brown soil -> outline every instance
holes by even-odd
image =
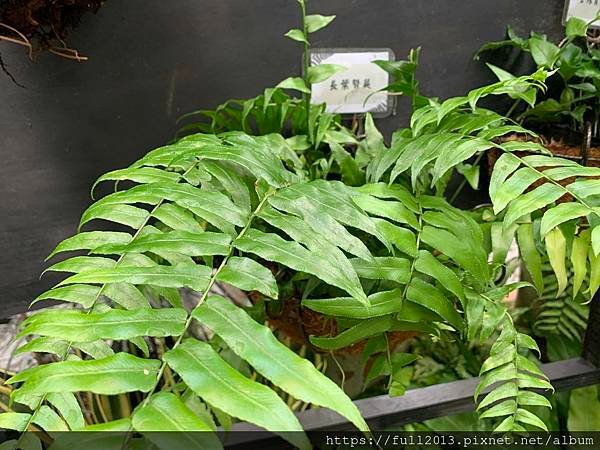
[[[77,26],[80,22],[82,16],[87,12],[96,12],[105,0],[0,0],[0,22],[17,30],[28,38],[38,37],[42,39],[42,43],[50,44],[57,40],[62,40],[66,38],[69,29]]]
[[[309,336],[335,336],[338,332],[338,328],[336,320],[306,308],[302,307],[300,300],[295,297],[282,300],[283,304],[280,312],[276,315],[269,317],[268,321],[271,326],[284,334],[288,337],[295,343],[299,345],[304,345],[309,344]],[[400,343],[417,335],[417,332],[394,331],[389,334],[389,342],[392,350]],[[352,345],[335,351],[335,353],[349,355],[358,354],[362,352],[366,344],[366,340],[362,340]],[[315,347],[316,352],[320,348]]]
[[[65,41],[67,37],[69,30],[79,25],[82,16],[88,12],[96,12],[101,7],[105,0],[0,0],[0,42],[6,42],[22,46],[27,50],[30,57],[37,51],[46,50],[63,57],[80,61],[88,59],[80,56],[76,50],[69,48]],[[12,77],[5,67],[0,54],[0,67],[8,76]]]

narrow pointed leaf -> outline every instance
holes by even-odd
[[[517,237],[521,258],[522,258],[526,268],[529,273],[538,292],[541,293],[544,288],[544,283],[542,271],[542,264],[541,257],[536,247],[535,243],[533,226],[530,222],[525,224],[521,224],[517,230]]]
[[[307,86],[305,82],[302,78],[296,77],[290,77],[280,82],[276,87],[278,88],[296,90],[305,93],[310,93],[311,91]],[[299,31],[301,30],[296,30]],[[290,37],[292,36],[287,36]]]
[[[277,299],[278,295],[278,288],[277,283],[271,271],[255,261],[244,257],[230,257],[225,266],[218,275],[217,280],[225,282],[245,291],[257,291],[268,297]]]
[[[55,392],[69,392],[88,391],[100,394],[113,395],[135,391],[148,392],[153,388],[160,365],[160,361],[139,358],[125,353],[118,353],[113,356],[100,360],[85,360],[59,362],[37,367],[32,371],[28,373],[27,381],[20,391],[25,395],[31,395]],[[9,379],[9,383],[20,381],[20,374]]]
[[[189,387],[211,405],[230,415],[255,424],[275,432],[286,432],[283,436],[302,448],[307,448],[307,440],[303,433],[289,433],[293,432],[301,432],[302,428],[294,415],[278,396],[270,389],[242,375],[222,359],[209,344],[200,341],[188,340],[165,354],[164,358],[172,369],[178,373]]]
[[[210,267],[202,266],[179,265],[175,266],[135,267],[123,267],[120,265],[112,269],[99,269],[92,272],[86,272],[74,275],[61,282],[58,286],[67,284],[90,283],[97,283],[101,284],[110,283],[119,283],[123,282],[137,285],[140,284],[150,284],[162,287],[172,287],[177,288],[185,286],[198,291],[203,291],[209,280],[211,273]]]
[[[340,65],[334,64],[321,64],[309,67],[307,73],[307,78],[309,83],[314,84],[319,83],[325,81],[335,74],[340,72],[346,70],[346,67]]]
[[[322,29],[329,25],[335,18],[335,15],[325,16],[318,14],[314,14],[305,16],[305,21],[308,33],[313,33]]]
[[[403,304],[402,295],[403,290],[399,288],[394,290],[379,292],[368,296],[369,306],[365,305],[352,297],[346,297],[323,299],[305,299],[302,303],[305,307],[329,316],[362,319],[386,315],[396,312],[400,312]]]
[[[132,417],[132,425],[135,430],[142,433],[148,440],[162,449],[167,450],[177,447],[183,446],[187,449],[203,450],[208,449],[223,449],[222,445],[217,436],[206,423],[205,423],[174,394],[169,392],[160,392],[151,396],[149,401],[140,408],[136,409]],[[144,434],[145,430],[151,433]]]
[[[311,274],[334,286],[340,287],[359,300],[366,302],[366,297],[355,272],[354,274],[341,271],[327,262],[325,256],[308,250],[295,242],[285,240],[273,233],[264,233],[257,230],[251,229],[241,238],[234,241],[233,245],[240,250],[255,254],[267,260],[283,264],[292,269]]]
[[[83,311],[71,310],[49,310],[37,313],[23,322],[24,326],[22,333],[27,334],[38,334],[43,336],[56,337],[78,342],[91,342],[100,339],[129,339],[139,336],[152,336],[156,337],[177,336],[183,332],[186,315],[185,310],[172,308],[158,309],[145,308],[133,310],[111,310],[100,313],[87,313]]]
[[[445,288],[452,293],[464,304],[465,300],[464,290],[460,281],[457,276],[453,271],[443,264],[429,252],[421,249],[415,262],[415,269],[419,272],[426,274],[436,279]]]
[[[406,294],[407,299],[427,308],[433,311],[449,323],[458,330],[462,330],[464,326],[463,321],[453,305],[438,289],[426,282],[417,278],[413,278]]]
[[[79,404],[73,393],[54,392],[47,395],[46,399],[57,410],[68,425],[71,430],[79,430],[85,426],[85,420]]]
[[[196,233],[185,231],[170,231],[172,232],[147,234],[131,241],[130,243],[122,245],[113,245],[111,244],[98,247],[92,252],[98,254],[115,254],[119,255],[131,252],[152,252],[158,254],[161,252],[174,252],[189,256],[227,255],[230,249],[229,245],[231,241],[231,237],[223,233],[207,232]]]
[[[363,431],[369,430],[357,408],[338,386],[320,372],[309,362],[296,354],[277,340],[269,329],[253,321],[244,311],[222,298],[213,296],[194,311],[194,316],[218,334],[236,354],[246,360],[260,373],[278,386],[298,399],[332,409],[349,419],[359,429]]]
[[[195,218],[185,209],[173,203],[166,203],[159,206],[151,215],[155,217],[163,223],[174,230],[191,232],[195,233],[199,233],[204,231]]]
[[[562,232],[559,228],[556,228],[546,234],[545,238],[546,248],[550,262],[550,263],[558,281],[558,289],[555,297],[559,297],[566,288],[568,282],[568,278],[565,261],[566,255],[566,240]]]
[[[132,239],[130,234],[121,232],[99,231],[92,231],[90,232],[83,232],[66,239],[60,243],[46,259],[47,260],[58,253],[67,251],[80,250],[92,250],[104,244],[123,244],[127,243]]]
[[[80,304],[85,308],[90,308],[97,298],[100,292],[100,287],[81,284],[73,284],[68,286],[58,287],[45,292],[37,297],[32,303],[32,305],[42,300],[49,299],[60,300]]]
[[[388,315],[362,320],[354,326],[343,331],[336,336],[326,337],[310,336],[310,342],[316,346],[328,350],[334,350],[350,346],[355,343],[375,335],[380,335],[389,330],[392,326],[392,317]]]
[[[542,238],[551,230],[556,227],[567,221],[581,217],[591,213],[591,210],[586,206],[576,203],[562,203],[553,208],[549,209],[544,215],[542,219],[540,233]]]

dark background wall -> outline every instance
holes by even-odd
[[[0,41],[1,55],[16,79],[27,88],[21,89],[0,73],[0,318],[23,311],[34,297],[48,287],[51,278],[37,279],[44,267],[43,259],[58,242],[74,233],[82,210],[90,203],[89,186],[101,173],[128,165],[150,149],[164,143],[174,135],[176,117],[190,110],[213,107],[226,99],[251,97],[299,70],[298,45],[281,36],[298,22],[297,2],[293,0],[108,0],[96,16],[88,15],[70,37],[70,45],[91,58],[87,63],[77,63],[46,54],[31,63],[21,49]],[[484,42],[502,39],[508,23],[522,34],[532,29],[559,36],[563,0],[312,0],[308,8],[313,12],[338,15],[337,20],[326,30],[314,35],[314,45],[329,47],[391,47],[401,59],[411,47],[422,46],[422,63],[418,72],[425,95],[453,96],[491,80],[483,64],[472,60],[472,55]],[[406,120],[406,109],[400,107],[398,115],[378,123],[388,133]]]

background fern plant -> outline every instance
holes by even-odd
[[[377,156],[366,171],[369,181],[386,180],[390,183],[399,182],[410,186],[416,192],[432,191],[445,196],[448,181],[453,169],[464,174],[478,164],[483,154],[491,150],[500,151],[501,155],[494,165],[490,181],[489,194],[493,205],[484,228],[488,251],[493,252],[492,269],[499,269],[503,265],[508,246],[516,235],[525,265],[539,292],[544,289],[542,258],[547,258],[558,282],[553,295],[560,296],[567,286],[567,265],[571,264],[576,272],[573,295],[577,295],[586,285],[585,295],[589,300],[598,289],[598,256],[600,241],[597,200],[600,171],[596,168],[587,168],[568,160],[551,156],[540,143],[536,142],[534,134],[498,114],[478,107],[477,103],[483,96],[506,94],[530,102],[534,101],[537,89],[544,89],[545,73],[540,71],[532,76],[508,79],[471,91],[467,96],[449,99],[441,103],[432,100],[429,105],[416,110],[411,119],[411,128],[396,133],[390,150]],[[494,388],[479,405],[482,418],[501,418],[496,430],[520,430],[531,425],[545,429],[545,424],[523,406],[549,406],[548,401],[532,392],[531,388],[551,388],[543,374],[524,354],[530,350],[539,351],[535,342],[528,336],[518,333],[502,300],[511,290],[525,285],[505,285],[494,288],[465,279],[468,287],[466,291],[466,312],[469,340],[480,338],[483,342],[498,330],[502,330],[481,370],[483,377],[476,394],[486,387]],[[534,140],[504,141],[497,139],[508,133],[518,133],[532,136]],[[580,326],[583,319],[580,312],[573,317]],[[565,197],[573,201],[560,203]]]

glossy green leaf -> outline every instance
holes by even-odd
[[[291,77],[286,79],[281,82],[276,86],[277,88],[286,89],[296,90],[305,93],[310,93],[311,91],[302,78],[296,77]]]
[[[44,273],[49,271],[78,273],[101,268],[112,268],[116,265],[116,261],[111,258],[83,256],[76,256],[55,264],[46,269]]]
[[[346,70],[346,67],[340,65],[334,64],[320,64],[318,65],[309,67],[307,73],[307,79],[309,83],[314,84],[326,81],[328,79],[337,73]]]
[[[227,255],[229,253],[231,240],[230,236],[222,233],[208,232],[195,233],[186,231],[170,231],[172,232],[147,234],[136,238],[127,244],[108,245],[104,245],[94,249],[93,253],[100,254],[114,254],[119,255],[132,252],[153,252],[158,254],[161,252],[174,252],[189,256]]]
[[[6,429],[10,430],[23,431],[27,425],[31,416],[30,414],[26,413],[9,412],[5,412],[0,415],[0,428]]]
[[[37,313],[24,320],[22,334],[36,334],[44,336],[61,338],[77,342],[91,342],[100,339],[129,339],[139,336],[153,336],[158,337],[177,336],[183,332],[186,315],[185,310],[172,308],[158,309],[145,308],[133,310],[111,310],[99,313],[88,313],[76,310],[48,310]]]
[[[85,272],[74,275],[61,282],[58,286],[67,284],[90,283],[119,283],[123,282],[133,284],[151,284],[156,286],[177,288],[185,286],[198,291],[204,290],[209,280],[211,273],[210,267],[202,266],[179,265],[175,266],[135,267],[123,267],[119,265],[112,269],[99,269],[92,272]]]
[[[587,257],[589,245],[589,239],[583,236],[574,236],[572,244],[572,248],[570,258],[574,276],[572,284],[573,292],[573,298],[576,297],[587,275]]]
[[[166,203],[161,205],[153,211],[152,216],[156,218],[166,225],[174,230],[185,231],[195,233],[199,233],[204,231],[195,218],[185,209],[173,203]]]
[[[46,400],[57,410],[68,425],[70,430],[79,430],[85,426],[85,420],[79,404],[73,393],[54,392],[47,395]]]
[[[362,418],[356,407],[337,385],[317,370],[309,361],[302,358],[278,341],[269,329],[253,321],[244,311],[222,298],[213,296],[194,311],[194,317],[215,331],[229,346],[234,352],[247,361],[261,374],[275,384],[298,399],[332,409],[349,419],[360,431],[367,431],[368,427]]]
[[[522,408],[518,408],[515,415],[515,420],[522,423],[532,425],[536,427],[540,428],[545,431],[549,431],[548,430],[547,426],[535,415],[529,411]]]
[[[117,204],[115,205],[102,205],[97,208],[87,210],[81,219],[78,230],[82,228],[84,224],[96,219],[101,219],[129,226],[134,229],[138,229],[145,224],[150,214],[144,209],[128,205]]]
[[[307,29],[308,33],[313,33],[322,29],[328,26],[336,17],[335,15],[325,16],[318,14],[313,14],[305,16],[305,22]]]
[[[386,220],[382,219],[373,218],[377,228],[380,233],[399,250],[411,257],[415,257],[417,253],[417,245],[415,233],[406,228],[400,227],[391,223]]]
[[[36,425],[49,432],[54,432],[58,431],[63,432],[70,431],[67,425],[61,417],[52,409],[46,405],[42,405],[33,416],[32,422]]]
[[[257,291],[268,297],[277,299],[278,295],[278,286],[272,272],[267,268],[251,259],[243,257],[230,257],[225,266],[218,275],[217,280],[225,282],[245,291]]]
[[[61,252],[77,250],[92,250],[104,244],[126,244],[132,239],[130,234],[121,232],[99,231],[92,231],[88,232],[83,232],[66,239],[59,244],[46,259],[47,260],[53,256]]]
[[[369,195],[361,195],[354,197],[355,203],[365,211],[377,216],[383,217],[397,222],[407,224],[414,228],[418,228],[418,222],[416,217],[412,211],[411,211],[401,203],[394,201],[382,200]]]
[[[307,39],[303,31],[299,29],[291,29],[284,35],[287,37],[295,41],[296,41],[300,42],[309,44],[308,43]],[[279,85],[276,87],[285,87],[280,85]]]
[[[257,230],[251,229],[241,238],[234,241],[233,245],[240,250],[255,254],[269,261],[274,261],[293,269],[311,274],[334,286],[340,287],[359,300],[366,302],[366,296],[355,273],[345,273],[328,263],[324,255],[320,255],[313,251],[311,252],[295,242],[285,240],[273,233],[264,233]]]
[[[376,257],[370,261],[366,261],[362,259],[356,258],[351,259],[352,266],[360,278],[380,280],[388,280],[403,284],[407,283],[410,278],[410,263],[407,259],[395,257]]]
[[[562,203],[550,209],[543,215],[540,232],[542,238],[552,229],[570,220],[585,216],[592,211],[587,206],[576,203]]]
[[[125,353],[118,353],[113,356],[99,360],[79,360],[58,362],[37,367],[24,375],[19,373],[7,381],[13,384],[26,378],[26,383],[20,390],[24,396],[54,392],[67,392],[88,391],[100,394],[113,395],[135,391],[147,392],[153,389],[160,364],[160,361],[139,358]]]
[[[566,288],[568,281],[567,271],[565,262],[566,254],[566,240],[562,232],[559,228],[555,228],[546,234],[545,239],[547,253],[553,270],[556,275],[558,282],[558,289],[556,293],[556,297],[559,297]]]
[[[437,314],[458,330],[462,330],[464,326],[463,321],[451,301],[446,298],[438,289],[426,282],[418,278],[413,278],[406,293],[406,298],[422,306],[431,310]]]
[[[591,234],[591,238],[592,248],[596,256],[600,256],[600,226],[595,226],[592,231]]]
[[[140,308],[149,308],[150,306],[148,300],[136,286],[128,283],[111,283],[113,284],[106,285],[102,291],[103,295],[109,298],[115,303],[128,310]]]
[[[477,409],[480,410],[493,404],[501,400],[517,396],[518,390],[516,383],[512,382],[509,382],[502,384],[498,387],[485,396],[483,400],[478,405]]]
[[[544,288],[544,284],[542,270],[542,264],[541,257],[536,248],[534,236],[533,225],[530,223],[520,224],[517,230],[517,240],[519,247],[521,257],[530,276],[538,292],[541,293]]]
[[[519,197],[529,187],[543,176],[540,172],[528,167],[520,168],[509,178],[502,181],[495,190],[490,189],[490,195],[494,208],[494,213],[498,214],[500,212],[512,201]]]
[[[160,392],[151,396],[148,401],[134,411],[132,418],[132,425],[135,430],[145,435],[147,439],[162,449],[166,450],[184,445],[186,449],[223,449],[222,445],[216,434],[212,433],[211,428],[189,409],[175,394],[168,392]],[[151,433],[144,434],[145,430]]]
[[[302,218],[310,228],[308,232],[313,235],[318,240],[323,240],[328,242],[333,246],[337,246],[351,254],[355,255],[368,260],[372,258],[370,251],[363,242],[351,233],[338,221],[325,210],[319,204],[309,200],[305,197],[295,198],[288,198],[283,191],[282,195],[275,195],[269,199],[269,203],[280,211],[284,211]],[[276,211],[271,214],[277,214]]]
[[[310,336],[310,343],[325,350],[334,350],[350,346],[355,343],[375,335],[379,335],[389,330],[392,326],[392,316],[384,316],[376,317],[364,320],[334,336],[328,337]]]
[[[402,296],[403,290],[399,288],[391,290],[380,292],[368,296],[369,306],[367,306],[352,297],[346,297],[323,299],[305,299],[302,303],[305,307],[329,316],[354,318],[359,319],[365,319],[389,314],[401,311],[403,302]]]
[[[424,250],[420,250],[414,266],[417,271],[430,276],[437,280],[443,287],[455,295],[463,304],[465,299],[464,289],[458,277],[453,271],[443,264],[429,252]]]
[[[128,168],[111,171],[99,177],[92,187],[92,193],[97,185],[104,181],[112,180],[113,181],[122,181],[127,180],[140,183],[170,182],[177,182],[181,176],[175,172],[170,172],[160,169],[149,167],[140,167],[138,168]]]
[[[504,220],[505,227],[509,226],[522,216],[529,214],[542,208],[557,200],[565,194],[564,188],[548,183],[546,183],[519,197],[510,204],[506,213]]]
[[[565,26],[566,28],[566,33],[567,37],[572,38],[582,36],[586,36],[588,26],[586,21],[577,17],[570,17],[567,21]]]
[[[49,299],[60,300],[79,304],[86,308],[90,308],[96,300],[100,292],[101,288],[96,286],[92,286],[83,284],[73,284],[67,286],[59,287],[52,289],[41,294],[31,303],[34,304],[42,300]]]
[[[230,415],[255,424],[272,431],[281,433],[286,432],[283,436],[302,448],[308,448],[307,439],[303,433],[289,433],[300,432],[302,428],[294,415],[278,396],[270,389],[242,375],[222,359],[212,348],[209,344],[200,341],[188,340],[165,354],[164,358],[172,369],[178,373],[189,387],[207,402]],[[248,345],[255,346],[251,340]],[[222,299],[218,301],[226,302],[228,300]]]
[[[479,415],[480,419],[484,419],[488,418],[499,417],[507,415],[514,414],[517,408],[516,400],[505,400],[488,409]]]

